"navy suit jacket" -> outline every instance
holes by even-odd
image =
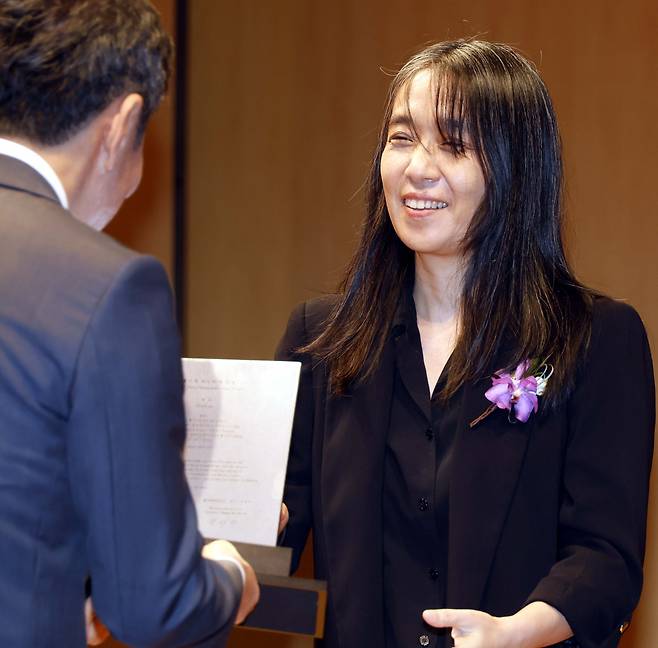
[[[83,613],[85,580],[91,576],[95,609],[115,637],[134,646],[222,646],[231,627],[241,593],[240,575],[234,565],[203,561],[195,511],[184,476],[182,455],[185,433],[179,344],[167,276],[157,260],[131,252],[79,222],[62,209],[48,183],[30,167],[12,158],[0,156],[0,645],[15,648],[61,647],[72,648],[86,646]]]
[[[645,331],[636,311],[624,304],[602,297],[595,300],[591,344],[569,401],[554,411],[532,416],[526,424],[510,424],[505,412],[496,411],[472,428],[468,425],[491,405],[485,398],[490,379],[464,386],[450,482],[446,607],[480,609],[499,616],[513,614],[530,601],[542,600],[564,613],[581,648],[614,648],[638,600],[641,589],[649,476],[655,419],[655,399],[651,358]],[[384,645],[382,522],[383,467],[395,365],[393,339],[386,344],[380,364],[371,379],[338,397],[328,393],[326,365],[295,351],[317,335],[332,306],[329,298],[303,303],[293,312],[276,357],[303,361],[284,498],[290,512],[284,543],[293,547],[297,558],[312,526],[316,575],[328,581],[326,648],[355,648]]]

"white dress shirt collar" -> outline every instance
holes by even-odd
[[[50,164],[40,155],[33,150],[19,143],[0,137],[0,154],[14,158],[28,165],[43,177],[53,189],[63,208],[68,209],[69,205],[67,195],[62,183],[57,174]]]

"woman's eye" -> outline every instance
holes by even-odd
[[[392,143],[404,143],[411,142],[412,138],[409,134],[401,132],[397,132],[389,135],[388,141]]]
[[[467,147],[463,141],[457,140],[444,140],[441,144],[442,148],[449,149],[454,155],[464,155],[466,151]]]

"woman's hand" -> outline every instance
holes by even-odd
[[[509,617],[495,617],[481,611],[465,609],[442,609],[438,610],[425,610],[422,617],[429,625],[439,628],[452,628],[452,636],[455,648],[521,648],[522,644],[516,643],[510,635],[508,624]]]
[[[286,505],[282,502],[281,506],[279,523],[278,530],[278,534],[281,534],[285,528],[288,522],[289,518],[289,512]]]
[[[536,601],[528,605],[512,616],[495,617],[481,611],[464,609],[452,609],[424,610],[423,619],[431,626],[441,628],[452,628],[452,636],[455,648],[539,648],[561,642],[574,635],[565,618],[559,611],[544,602]]]

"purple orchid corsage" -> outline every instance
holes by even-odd
[[[536,370],[530,370],[531,361],[527,359],[518,364],[513,374],[505,372],[497,372],[492,378],[492,386],[485,392],[485,396],[492,404],[483,414],[470,423],[470,427],[474,426],[497,409],[507,410],[510,422],[527,422],[531,414],[538,411],[538,397],[544,393],[547,383],[553,372],[553,367],[545,363],[536,365]]]

